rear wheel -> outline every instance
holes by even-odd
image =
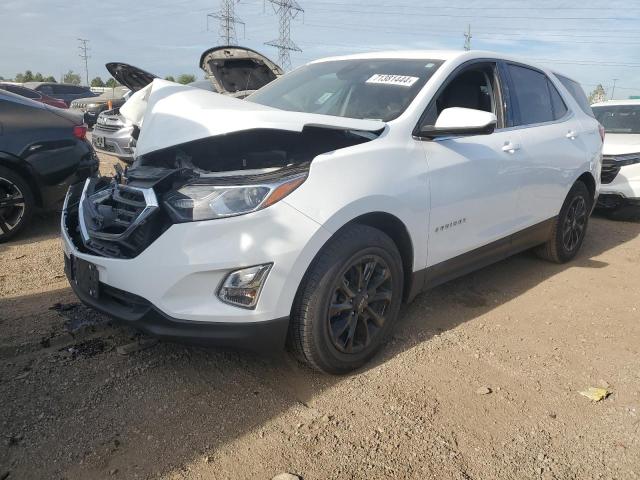
[[[345,373],[360,367],[372,357],[384,342],[391,327],[396,320],[401,303],[403,280],[402,260],[395,244],[386,234],[374,228],[362,225],[349,225],[338,233],[319,254],[310,267],[301,284],[293,307],[288,342],[289,347],[300,360],[316,369],[333,374]]]
[[[5,242],[17,235],[28,223],[32,215],[34,207],[34,199],[31,190],[26,182],[18,175],[7,169],[0,167],[0,243]]]
[[[536,253],[542,258],[557,263],[564,263],[573,259],[579,251],[585,237],[593,199],[584,183],[578,181],[574,185],[567,196],[559,214],[554,223],[551,235],[548,241],[536,249]]]

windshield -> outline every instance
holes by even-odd
[[[640,134],[640,104],[638,105],[601,106],[592,108],[597,120],[604,126],[606,133]]]
[[[246,100],[283,110],[339,116],[360,119],[376,119],[388,121],[398,117],[405,110],[425,84],[443,62],[440,60],[374,59],[342,60],[316,63],[303,66],[273,82],[246,98]]]

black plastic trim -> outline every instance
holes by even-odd
[[[411,289],[408,296],[409,301],[422,292],[479,269],[546,242],[550,237],[553,225],[557,217],[553,217],[530,227],[471,251],[413,273]]]

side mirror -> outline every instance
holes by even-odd
[[[423,126],[418,133],[419,138],[427,138],[431,139],[444,136],[475,135],[485,135],[493,133],[496,127],[497,121],[495,114],[489,112],[473,109],[453,107],[442,111],[438,117],[434,126]]]

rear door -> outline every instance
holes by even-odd
[[[521,167],[518,180],[519,188],[517,205],[520,225],[524,228],[535,225],[558,215],[565,198],[577,172],[581,169],[588,170],[589,160],[585,143],[587,133],[577,114],[571,110],[560,94],[553,80],[540,70],[524,65],[509,62],[503,65],[505,73],[508,78],[510,96],[513,109],[513,128],[519,132],[522,146]]]

